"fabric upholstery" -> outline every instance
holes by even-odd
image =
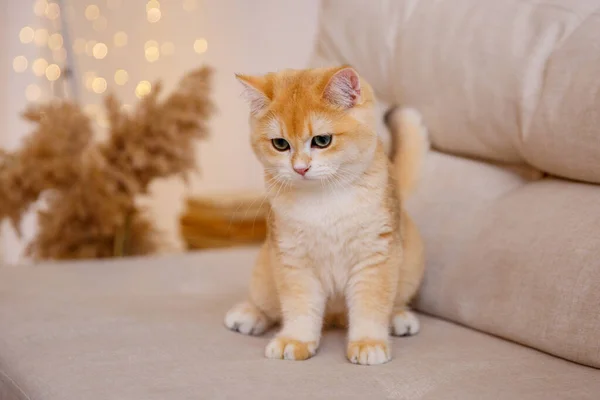
[[[600,0],[558,0],[544,1],[514,0],[492,1],[470,0],[439,1],[433,0],[372,0],[366,5],[365,0],[324,0],[313,65],[350,63],[374,86],[378,96],[385,102],[414,106],[422,112],[429,127],[434,145],[446,152],[505,162],[529,164],[551,174],[577,180],[600,183],[600,10]]]
[[[600,188],[594,185],[547,179],[530,181],[512,171],[484,163],[432,152],[427,161],[422,183],[408,208],[425,236],[427,261],[426,278],[418,302],[419,309],[446,318],[582,363],[600,367],[600,262],[598,255],[600,246]]]
[[[0,364],[3,370],[0,376],[10,377],[20,389],[11,391],[18,400],[193,399],[366,399],[484,400],[489,399],[597,399],[600,387],[597,370],[556,358],[516,344],[430,317],[422,317],[422,332],[415,337],[393,339],[394,361],[381,366],[361,367],[345,361],[345,336],[340,332],[327,333],[317,357],[305,362],[269,360],[262,356],[268,337],[247,337],[227,331],[221,322],[228,307],[244,297],[255,249],[239,249],[183,256],[91,263],[65,263],[14,268],[0,267]]]

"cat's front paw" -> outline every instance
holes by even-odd
[[[243,302],[230,309],[226,315],[224,323],[228,329],[247,335],[259,335],[265,332],[271,325],[271,323],[267,317],[255,306],[249,302]]]
[[[313,341],[307,342],[297,340],[285,337],[274,337],[265,349],[265,357],[272,359],[299,360],[305,360],[310,358],[316,353],[317,347],[317,343]]]
[[[387,342],[388,341],[364,339],[365,340],[353,341],[349,342],[347,349],[347,357],[351,363],[363,365],[376,365],[385,363],[391,360],[391,355],[389,346]]]
[[[420,328],[420,324],[418,318],[414,312],[407,310],[402,310],[395,313],[392,318],[391,323],[391,331],[392,335],[397,336],[410,336],[415,335],[419,332]]]

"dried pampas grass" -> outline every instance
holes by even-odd
[[[196,165],[194,142],[208,135],[207,122],[215,109],[210,99],[211,68],[204,67],[187,74],[172,93],[163,100],[158,99],[162,88],[158,82],[152,93],[145,97],[131,114],[122,111],[120,103],[112,96],[107,96],[106,105],[110,126],[108,140],[102,143],[94,143],[90,120],[78,106],[66,102],[49,104],[29,109],[24,115],[27,120],[37,123],[37,129],[28,137],[20,151],[13,153],[0,152],[0,218],[9,217],[17,228],[24,212],[43,195],[47,202],[46,207],[38,212],[39,227],[37,235],[28,246],[28,253],[36,259],[76,259],[148,254],[156,250],[160,239],[152,223],[136,203],[136,197],[147,193],[152,180],[178,175],[185,177]]]

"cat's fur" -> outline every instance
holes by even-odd
[[[420,323],[407,306],[419,287],[423,274],[423,245],[416,227],[402,208],[402,200],[415,183],[422,157],[429,144],[418,113],[413,110],[396,110],[390,116],[388,124],[399,136],[394,165],[390,162],[375,131],[374,98],[371,87],[350,66],[324,69],[288,70],[263,76],[237,76],[244,85],[251,108],[250,122],[252,147],[264,167],[269,199],[272,208],[267,239],[261,250],[251,279],[249,299],[231,309],[225,317],[225,326],[245,334],[260,334],[279,321],[282,329],[267,346],[265,353],[268,358],[299,360],[310,358],[318,349],[323,325],[349,326],[347,356],[351,362],[361,364],[380,364],[390,360],[389,333],[400,336],[416,334]],[[325,149],[311,148],[311,136],[333,134],[332,144]],[[275,138],[284,138],[290,143],[290,151],[277,151],[270,140]],[[304,176],[294,171],[293,167],[310,168]]]

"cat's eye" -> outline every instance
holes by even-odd
[[[290,147],[289,143],[284,139],[280,138],[276,138],[271,140],[273,147],[277,150],[283,152],[283,151],[287,151]]]
[[[313,137],[311,143],[311,147],[321,148],[322,149],[327,147],[331,144],[332,140],[332,135],[319,135]]]

